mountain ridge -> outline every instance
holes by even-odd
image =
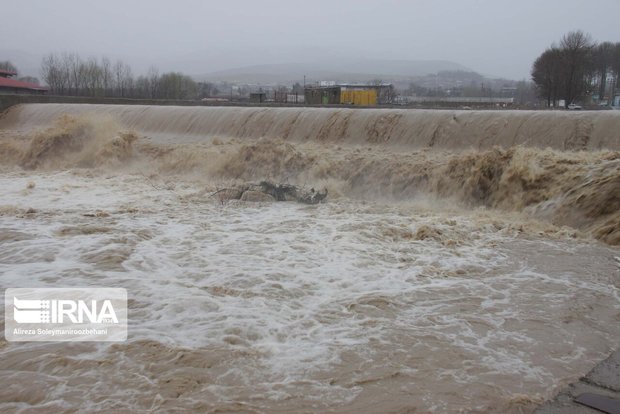
[[[194,76],[199,80],[256,83],[268,83],[272,82],[289,83],[303,81],[305,75],[307,81],[329,80],[342,81],[367,81],[373,79],[404,80],[444,71],[460,71],[473,72],[473,70],[458,63],[446,60],[393,60],[371,59],[358,59],[334,62],[298,62],[254,65],[231,68]]]

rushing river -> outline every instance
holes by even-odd
[[[0,287],[123,287],[129,294],[129,338],[121,343],[0,343],[0,412],[346,412],[527,413],[615,350],[620,339],[620,227],[618,217],[620,162],[617,131],[604,129],[620,123],[619,115],[580,115],[576,121],[563,115],[413,111],[345,111],[298,109],[173,108],[166,123],[165,108],[62,105],[27,105],[11,109],[0,122]],[[329,189],[326,202],[312,206],[291,202],[245,202],[216,196],[219,188],[263,179]],[[571,151],[560,138],[534,145],[536,133],[561,129],[581,151]],[[470,144],[446,145],[459,130],[439,130],[462,116]],[[408,116],[437,123],[406,138]],[[513,138],[506,137],[492,145],[497,124],[513,131]],[[252,135],[253,123],[265,126]],[[439,148],[421,144],[427,138]]]

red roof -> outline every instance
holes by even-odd
[[[17,72],[1,69],[0,70],[0,76],[16,76],[17,74]]]
[[[0,87],[16,88],[21,89],[26,89],[43,91],[47,91],[49,89],[32,83],[24,82],[12,79],[0,77]]]

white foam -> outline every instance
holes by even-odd
[[[159,188],[140,175],[98,176],[79,171],[59,173],[1,174],[0,232],[19,232],[23,237],[2,241],[0,268],[3,287],[109,286],[127,288],[131,303],[129,341],[148,339],[190,349],[213,348],[247,352],[254,356],[249,364],[228,366],[207,389],[223,401],[236,400],[240,388],[255,390],[269,400],[280,401],[302,392],[309,398],[326,398],[341,403],[354,397],[362,388],[355,383],[383,369],[385,359],[412,381],[427,381],[425,393],[449,380],[463,384],[496,382],[511,392],[553,384],[558,377],[585,367],[588,359],[599,357],[620,337],[620,326],[608,323],[618,311],[618,287],[609,286],[603,267],[544,268],[539,260],[527,258],[532,251],[560,255],[570,245],[576,255],[593,254],[613,260],[612,250],[557,241],[524,241],[478,222],[475,213],[456,216],[412,206],[387,206],[343,200],[315,206],[286,203],[215,203],[196,185],[180,183],[173,192]],[[328,385],[348,354],[356,355],[364,369],[349,374],[344,385]],[[440,238],[416,239],[415,234],[424,225],[457,242],[451,244]],[[5,359],[29,344],[10,345],[0,350]],[[544,351],[558,359],[539,357]],[[428,404],[440,402],[439,392]],[[313,373],[322,373],[322,380],[313,379]],[[37,185],[27,190],[30,180]],[[87,353],[75,357],[93,358]]]

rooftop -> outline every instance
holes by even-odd
[[[17,74],[17,72],[1,69],[0,70],[0,77],[5,77],[16,76]]]
[[[3,77],[0,77],[0,88],[3,87],[21,89],[26,89],[42,91],[47,91],[48,88],[38,85],[32,83],[24,82],[16,80]]]
[[[323,89],[344,88],[384,88],[392,86],[392,83],[370,84],[366,84],[344,83],[337,83],[339,84],[327,85],[306,85],[305,88],[308,89]]]

